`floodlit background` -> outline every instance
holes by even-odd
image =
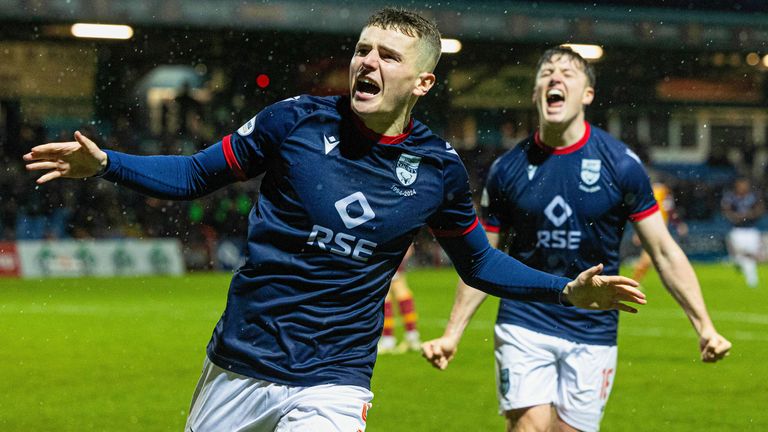
[[[303,1],[0,0],[0,360],[0,431],[181,430],[212,328],[223,308],[230,270],[238,265],[250,209],[258,195],[258,181],[238,184],[195,202],[171,202],[147,198],[100,180],[60,181],[38,188],[20,158],[35,144],[70,139],[79,128],[104,147],[139,154],[191,154],[237,129],[266,105],[299,94],[338,94],[347,92],[348,63],[361,26],[381,2]],[[391,1],[387,4],[411,7],[436,20],[445,38],[436,88],[416,106],[415,115],[459,150],[478,192],[491,161],[536,129],[536,114],[530,99],[535,64],[543,49],[567,42],[590,58],[597,71],[596,100],[588,110],[588,120],[623,140],[644,159],[654,178],[665,181],[675,193],[677,209],[690,231],[679,241],[697,266],[711,312],[720,331],[734,342],[733,354],[722,364],[704,365],[698,361],[694,332],[653,275],[645,283],[651,302],[639,316],[622,317],[618,374],[604,422],[605,431],[768,430],[765,348],[768,337],[767,284],[751,291],[728,260],[724,238],[730,226],[720,212],[720,197],[738,174],[750,177],[764,191],[768,148],[768,5],[763,1],[616,1],[461,1],[441,2]],[[502,430],[503,423],[496,413],[492,352],[493,302],[487,302],[467,335],[456,361],[447,372],[432,371],[418,355],[380,357],[374,377],[375,404],[369,415],[369,431]],[[410,276],[424,338],[440,335],[452,301],[456,278],[427,231],[420,234]],[[628,236],[622,250],[628,264],[638,252]],[[766,218],[758,226],[768,232]]]

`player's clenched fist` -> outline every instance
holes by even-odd
[[[722,359],[728,355],[732,346],[731,342],[712,329],[711,331],[703,331],[700,336],[700,342],[699,342],[702,361],[712,363]]]
[[[443,370],[447,368],[449,362],[454,358],[457,348],[457,341],[446,337],[441,337],[423,343],[421,347],[422,349],[422,356],[436,368]]]
[[[107,154],[101,150],[96,144],[78,131],[74,135],[75,141],[69,142],[49,143],[33,147],[31,151],[23,156],[28,171],[48,171],[35,181],[42,184],[60,177],[77,178],[82,178],[94,176],[107,165]]]
[[[635,281],[624,276],[602,276],[598,274],[604,269],[601,263],[584,271],[575,279],[566,285],[563,294],[566,300],[575,306],[586,309],[601,310],[610,310],[614,309],[634,313],[638,310],[622,302],[630,302],[640,304],[646,304],[645,295],[636,288],[640,285]]]

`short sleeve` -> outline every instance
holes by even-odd
[[[287,100],[268,106],[242,126],[236,132],[226,136],[222,140],[222,146],[227,164],[237,179],[244,180],[258,176],[266,170],[267,160],[275,155],[285,138],[289,134],[305,111],[299,102],[300,98],[292,98]]]
[[[467,171],[457,155],[447,155],[443,173],[444,190],[442,206],[426,221],[436,237],[455,237],[465,235],[474,229],[479,223],[472,200],[470,186]]]
[[[626,153],[617,167],[617,171],[619,176],[619,182],[623,196],[623,205],[626,210],[629,220],[633,222],[638,222],[653,214],[659,210],[649,178],[639,159],[631,150],[627,149]]]

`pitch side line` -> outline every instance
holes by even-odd
[[[158,312],[180,314],[186,314],[184,308],[171,310],[168,305],[137,304],[133,305],[122,304],[118,306],[71,304],[10,303],[0,305],[0,314],[39,314],[48,313],[77,315],[122,314],[131,315],[144,312]],[[717,322],[730,322],[763,325],[768,325],[768,314],[731,311],[712,311],[712,319]],[[679,309],[670,308],[664,309],[644,309],[640,311],[641,316],[668,319],[685,319],[684,313]],[[473,320],[470,328],[480,328],[492,325],[493,321],[481,320]],[[445,325],[446,319],[422,318],[421,322],[429,322],[435,325]],[[211,316],[219,316],[222,311],[217,311]],[[199,315],[198,311],[194,311],[195,316]],[[190,315],[193,310],[189,310]]]
[[[209,317],[197,310],[185,311],[181,309],[170,310],[168,306],[145,304],[130,306],[123,305],[117,306],[86,305],[72,304],[43,305],[39,304],[18,304],[0,304],[0,314],[6,315],[45,314],[75,315],[134,316],[147,313],[161,313],[171,317],[182,315],[193,315],[198,318],[207,318],[214,319],[220,316],[220,311],[211,312]],[[677,331],[662,327],[632,327],[625,325],[620,330],[620,334],[630,336],[640,337],[681,338],[689,339],[695,337],[693,330]],[[730,322],[744,324],[768,325],[768,314],[750,313],[730,311],[714,311],[712,315],[715,322]],[[642,315],[660,319],[686,319],[684,314],[680,309],[650,309],[641,311]],[[734,340],[768,341],[768,334],[746,330],[731,330],[726,333],[728,338]],[[422,318],[418,321],[420,326],[436,329],[443,329],[447,323],[446,319],[428,318]],[[467,328],[471,330],[490,330],[496,321],[474,319]]]

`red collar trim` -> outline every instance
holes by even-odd
[[[539,130],[535,131],[534,140],[537,146],[550,153],[556,155],[563,155],[572,153],[583,147],[589,139],[591,132],[591,127],[589,123],[585,121],[584,123],[585,127],[584,135],[575,143],[564,147],[554,148],[547,145],[541,141]]]
[[[397,144],[401,143],[407,139],[412,131],[414,123],[412,117],[405,131],[401,134],[393,136],[389,136],[377,133],[367,127],[357,115],[353,114],[352,117],[355,124],[360,132],[368,138],[381,144]]]

